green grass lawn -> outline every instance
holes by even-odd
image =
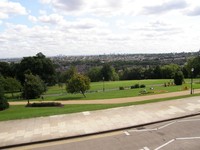
[[[11,120],[17,119],[21,119],[37,117],[48,116],[62,114],[66,114],[79,112],[88,111],[98,110],[111,108],[120,107],[126,106],[143,104],[150,103],[158,102],[163,101],[173,100],[175,99],[188,97],[195,96],[200,96],[200,94],[193,94],[195,95],[182,96],[170,98],[158,99],[150,100],[135,102],[126,103],[118,104],[78,104],[66,105],[63,107],[49,107],[37,108],[25,107],[24,105],[20,105],[10,106],[10,108],[6,110],[2,111],[0,111],[0,121]]]
[[[164,87],[164,83],[166,83],[170,82],[170,79],[161,79],[157,80],[137,80],[121,81],[105,82],[105,92],[102,91],[102,82],[95,82],[91,83],[91,88],[86,94],[86,98],[84,98],[82,94],[71,94],[67,93],[64,85],[62,88],[57,85],[55,86],[48,87],[48,91],[44,94],[44,101],[47,100],[75,100],[86,100],[105,99],[120,98],[138,96],[141,90],[145,89],[143,88],[137,89],[133,89],[119,90],[120,85],[121,86],[130,88],[130,86],[139,83],[141,86],[141,84],[145,84],[146,86],[146,90],[152,92],[155,94],[163,93],[168,92],[172,92],[181,91],[186,85],[189,89],[190,87],[190,79],[185,80],[187,84],[185,84],[181,86],[174,86]],[[200,88],[200,84],[194,83],[193,86],[196,90]],[[9,101],[14,101],[18,100],[19,102],[19,99],[9,99]],[[197,79],[193,81],[198,83],[199,79],[198,79]],[[154,90],[150,90],[150,86],[154,88]],[[41,98],[39,98],[35,100],[41,100]]]

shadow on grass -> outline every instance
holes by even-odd
[[[83,100],[85,98],[80,96],[78,97],[72,97],[66,96],[68,97],[56,98],[55,101],[61,101],[74,100]]]

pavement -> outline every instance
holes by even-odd
[[[184,116],[196,114],[200,113],[200,96],[196,96],[194,97],[186,98],[169,101],[153,103],[141,105],[137,105],[125,107],[94,111],[89,111],[78,113],[62,115],[58,115],[46,117],[42,117],[27,119],[4,121],[0,121],[0,149],[13,146],[54,140],[76,137],[100,133],[133,127],[155,122],[176,118]]]

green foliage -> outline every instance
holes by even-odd
[[[102,79],[103,77],[105,81],[114,81],[119,80],[119,77],[114,68],[113,66],[112,68],[112,66],[108,64],[104,64],[103,68],[101,70]]]
[[[84,96],[85,97],[86,97],[85,94],[86,90],[89,90],[90,86],[90,81],[88,77],[80,74],[75,74],[68,82],[66,85],[66,88],[67,92],[72,93],[77,93],[81,92]]]
[[[125,88],[121,86],[120,85],[119,90],[124,90]]]
[[[15,75],[16,69],[17,67],[18,66],[13,63],[4,62],[0,62],[0,75],[2,75],[4,77],[14,77]]]
[[[49,84],[50,85],[54,84],[56,79],[55,78],[55,68],[51,60],[50,59],[45,57],[42,53],[38,53],[36,56],[30,57],[24,57],[20,63],[17,70],[17,78],[23,83],[25,78],[24,75],[24,74],[28,74],[32,73],[34,75],[38,75],[44,82]]]
[[[61,75],[61,80],[63,83],[67,83],[76,73],[77,75],[77,71],[76,67],[73,66],[71,67],[65,72]]]
[[[141,83],[140,88],[145,88],[147,86],[143,84],[142,85]]]
[[[174,83],[177,85],[182,85],[183,81],[184,81],[184,77],[182,71],[179,71],[175,73],[174,79]]]
[[[139,84],[134,84],[136,85],[131,86],[131,89],[139,88],[140,87]]]
[[[94,67],[90,69],[88,73],[87,72],[89,79],[90,77],[91,82],[95,82],[100,81],[102,80],[101,69],[100,67]]]
[[[6,99],[0,99],[0,111],[4,110],[9,108],[9,104]]]
[[[161,71],[162,69],[162,78],[169,79],[173,79],[175,74],[179,69],[180,71],[180,67],[178,65],[174,64],[169,64],[171,65],[166,65],[162,66]]]
[[[5,98],[4,97],[4,89],[5,79],[4,78],[0,76],[0,111],[3,110],[7,109],[8,107],[9,109],[9,104]]]
[[[197,56],[197,57],[189,59],[187,62],[186,68],[190,77],[192,77],[190,76],[196,77],[200,75],[200,56]],[[194,68],[194,70],[192,73],[191,68]]]
[[[40,97],[42,93],[46,91],[46,87],[44,83],[40,78],[40,77],[36,75],[37,76],[35,76],[31,74],[30,75],[26,74],[25,77],[25,81],[24,85],[23,92],[22,94],[25,99],[32,99]]]
[[[0,100],[3,100],[4,98],[4,92],[5,80],[1,75],[0,78]]]
[[[60,104],[62,103],[56,102],[43,102],[41,103],[35,103],[27,104],[26,107],[62,107],[65,105]]]
[[[5,84],[6,82],[5,87],[6,92],[12,93],[12,97],[13,95],[13,93],[16,92],[20,91],[22,87],[20,82],[14,78],[8,77],[5,79]]]

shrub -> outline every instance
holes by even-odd
[[[1,99],[0,102],[0,111],[3,110],[7,109],[8,107],[9,109],[9,104],[6,99]]]
[[[175,73],[174,79],[174,83],[177,85],[182,85],[183,81],[184,81],[184,77],[182,71],[179,71]]]
[[[41,103],[30,103],[25,106],[27,107],[60,107],[65,106],[63,104],[56,102],[45,102]]]
[[[141,87],[139,88],[145,88],[147,86],[143,84],[139,86]]]
[[[119,90],[124,90],[124,87],[119,87]]]
[[[140,87],[139,84],[134,84],[136,85],[131,86],[131,89],[138,88]]]

